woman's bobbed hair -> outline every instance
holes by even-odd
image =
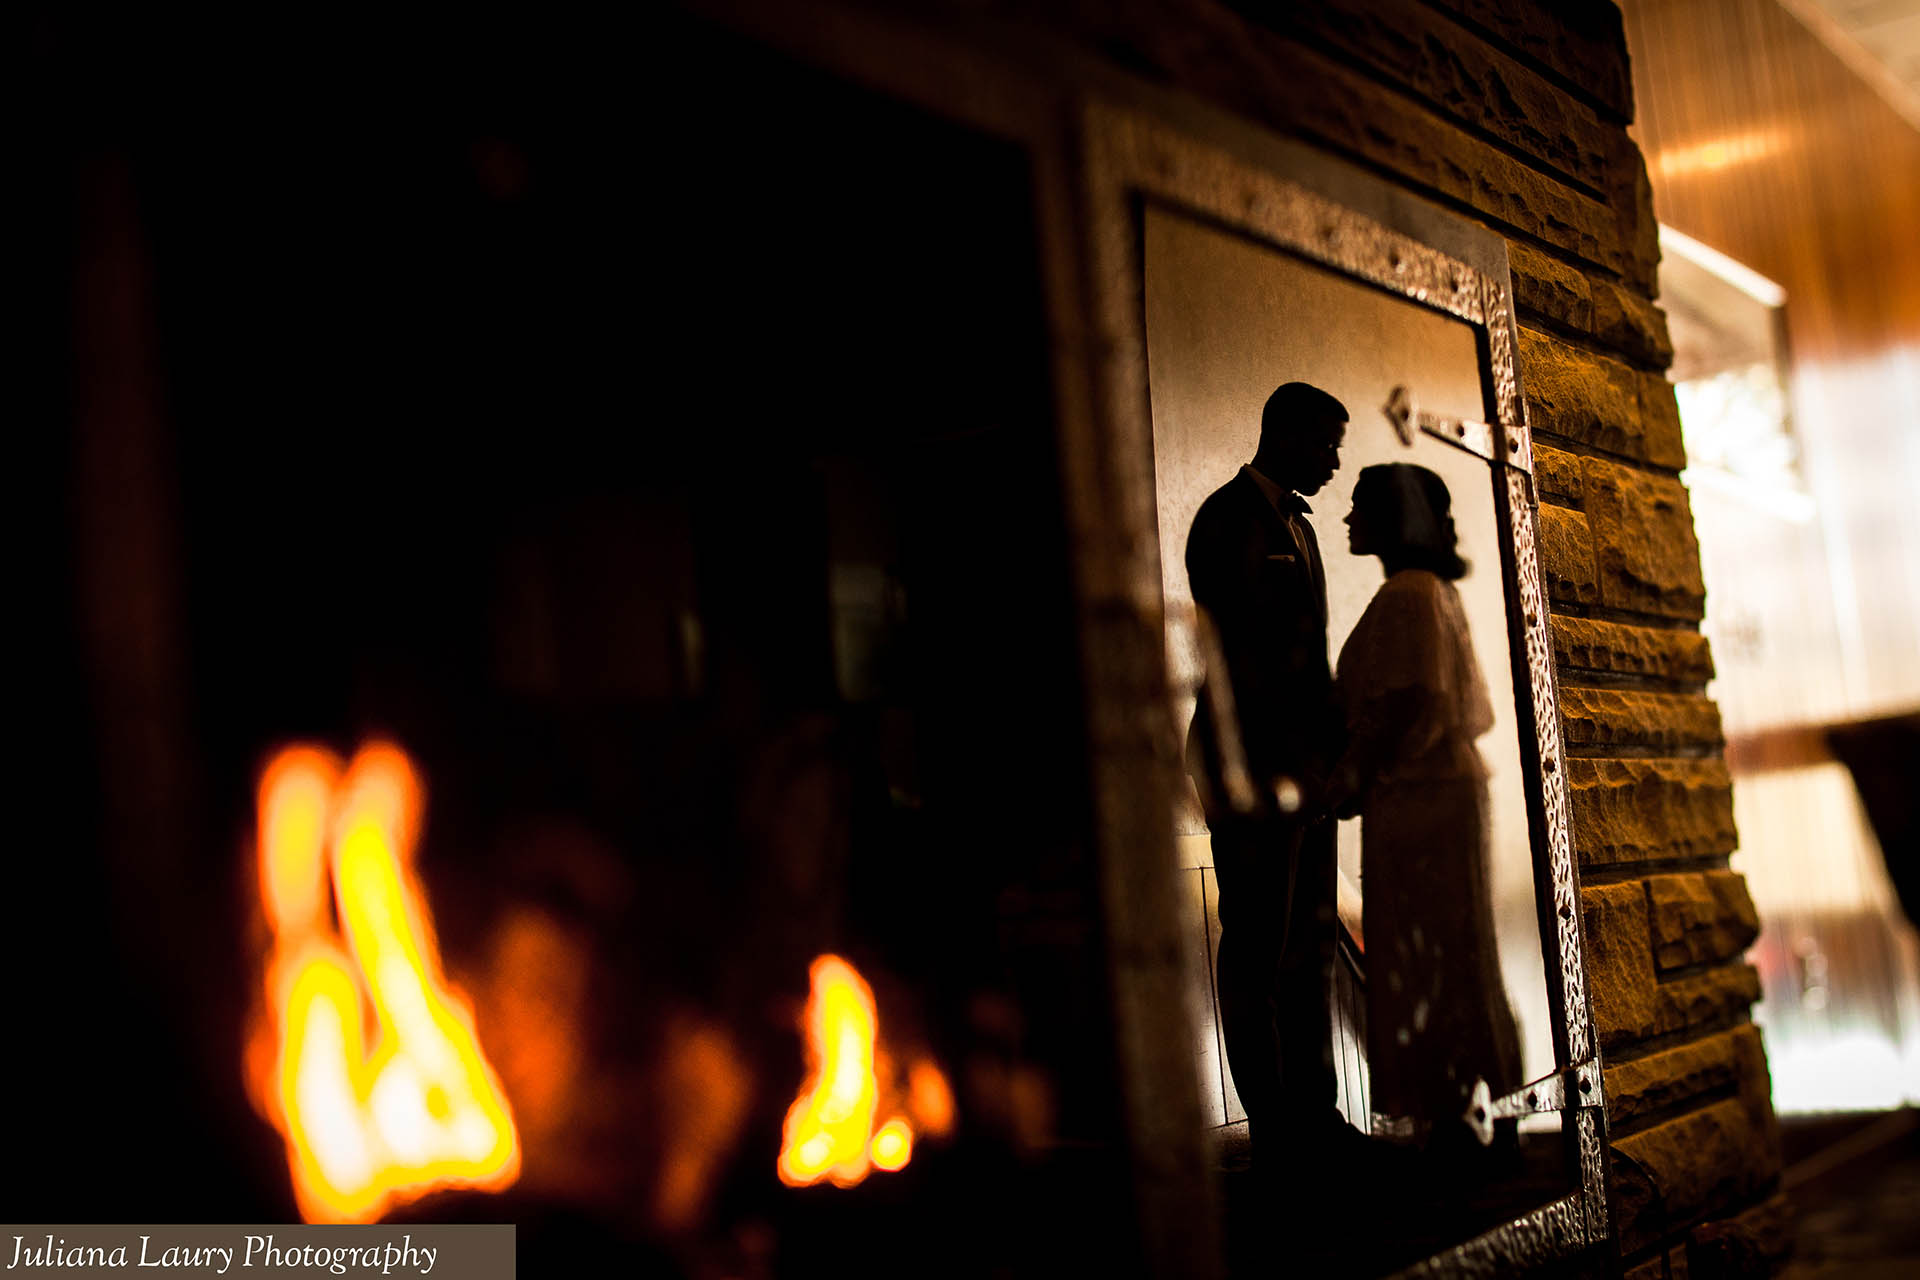
[[[1464,578],[1470,566],[1457,554],[1457,534],[1451,514],[1451,494],[1440,476],[1426,468],[1404,462],[1368,466],[1360,472],[1353,493],[1353,503],[1374,518],[1368,526],[1384,544],[1377,552],[1402,566],[1425,569],[1448,581]]]

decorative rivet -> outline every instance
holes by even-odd
[[[1582,1075],[1579,1081],[1579,1090],[1583,1095],[1591,1093],[1592,1085],[1591,1080]]]
[[[1537,1107],[1538,1103],[1538,1097],[1536,1092],[1530,1091],[1526,1097],[1526,1101],[1529,1107]]]

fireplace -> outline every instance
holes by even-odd
[[[1029,1265],[1092,1265],[1127,1248],[1107,1220],[1128,1193],[1088,795],[1082,689],[1027,155],[684,18],[653,32],[675,51],[673,81],[637,93],[609,60],[538,102],[494,85],[452,95],[439,112],[157,128],[82,166],[80,258],[108,282],[73,294],[90,396],[79,392],[83,455],[73,468],[81,655],[71,679],[90,707],[88,794],[101,816],[90,981],[127,1011],[109,1038],[151,1060],[143,1148],[169,1151],[165,1175],[117,1178],[83,1213],[139,1219],[517,1221],[527,1259],[611,1246],[697,1274],[796,1272],[847,1252],[909,1271],[989,1269],[1020,1241]],[[504,1143],[440,1180],[373,1182],[335,1203],[289,1176],[289,1029],[323,1008],[343,1125],[377,1148],[382,1032],[378,963],[357,947],[342,852],[371,751],[412,780],[418,812],[378,821],[393,897],[427,955],[409,989],[473,1038],[473,1099]],[[826,966],[858,997],[873,1093],[852,1158],[786,1133],[836,1073],[807,1028]],[[297,901],[274,897],[269,812],[291,761],[309,769],[312,839]],[[75,1151],[20,1212],[75,1217],[69,1189],[92,1161]],[[459,1102],[416,1079],[417,1108],[442,1119]]]

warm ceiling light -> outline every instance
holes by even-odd
[[[1786,145],[1786,136],[1777,129],[1745,133],[1689,146],[1659,151],[1653,157],[1654,166],[1666,177],[1673,178],[1717,171],[1738,165],[1750,163],[1777,153]]]

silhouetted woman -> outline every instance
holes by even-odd
[[[1494,1098],[1522,1083],[1517,1029],[1500,975],[1491,903],[1487,771],[1473,742],[1494,724],[1455,580],[1464,576],[1445,482],[1432,471],[1406,463],[1366,467],[1357,481],[1347,522],[1352,553],[1380,557],[1387,577],[1340,651],[1335,683],[1348,718],[1349,744],[1333,786],[1362,817],[1363,924],[1368,990],[1368,1053],[1373,1111],[1414,1119],[1448,1147],[1465,1134],[1461,1124],[1475,1080],[1484,1077]]]

